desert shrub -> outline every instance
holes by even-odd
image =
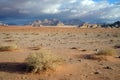
[[[110,34],[105,35],[108,37],[110,37]]]
[[[117,34],[113,34],[113,37],[117,37],[115,38],[119,37],[119,34],[115,33]]]
[[[14,42],[16,40],[9,39],[7,40],[4,41],[6,42]]]
[[[39,35],[39,33],[32,33],[32,35]]]
[[[11,46],[2,46],[0,47],[0,51],[12,51],[17,49],[17,45],[13,45]]]
[[[57,65],[61,62],[61,59],[54,55],[49,51],[43,50],[38,51],[40,52],[33,53],[29,55],[26,59],[27,67],[27,71],[29,71],[35,73],[40,73],[41,71],[54,70]]]
[[[86,36],[89,34],[85,33]]]
[[[112,56],[116,54],[116,51],[113,49],[109,48],[105,48],[100,50],[96,53],[94,54],[85,54],[80,56],[80,57],[85,59],[96,60],[100,61],[104,60],[105,61],[109,61],[109,57],[114,57]]]
[[[112,56],[116,54],[116,51],[114,49],[110,48],[106,48],[99,50],[96,55],[103,55],[108,56]]]
[[[109,41],[113,43],[115,41],[112,39]]]
[[[97,37],[100,37],[102,35],[98,34],[97,33]]]

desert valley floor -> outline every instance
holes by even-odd
[[[7,45],[17,45],[19,49],[14,51],[0,51],[0,80],[120,80],[120,28],[110,29],[112,28],[101,28],[91,29],[71,28],[51,27],[27,27],[29,26],[21,27],[2,27],[1,25],[0,30],[0,46]],[[64,61],[55,71],[41,74],[37,74],[27,73],[21,70],[21,68],[25,60],[25,59],[30,53],[35,52],[39,52],[39,50],[35,49],[37,45],[45,48],[49,50],[51,50],[52,53],[57,55],[63,59],[64,59]],[[107,57],[107,60],[96,60],[89,58],[89,55],[94,54],[100,49],[103,48],[107,48],[105,47],[115,49],[117,54],[115,56],[111,56]],[[114,46],[119,45],[118,48]]]

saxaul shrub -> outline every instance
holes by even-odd
[[[40,50],[39,52],[31,53],[26,59],[27,67],[27,71],[29,71],[33,73],[40,73],[41,71],[54,70],[55,70],[56,66],[60,64],[61,63],[61,59],[57,56],[52,54],[50,51],[44,50]]]

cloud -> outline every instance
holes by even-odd
[[[50,17],[51,15],[51,18],[54,17],[66,19],[67,18],[79,18],[84,21],[91,22],[110,22],[118,20],[120,20],[120,6],[119,4],[120,2],[116,2],[112,3],[108,2],[108,0],[103,0],[99,1],[95,0],[0,0],[0,17],[5,18],[9,17],[16,18],[25,18],[25,16],[30,17],[44,16],[44,17],[48,16]]]

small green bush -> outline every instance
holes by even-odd
[[[61,59],[51,53],[49,52],[51,51],[41,50],[39,52],[33,53],[28,56],[28,58],[26,58],[27,67],[27,71],[30,71],[34,73],[40,73],[41,71],[54,70],[57,65],[61,62]]]
[[[15,45],[11,46],[2,46],[0,47],[0,51],[13,51],[17,49],[17,46]]]
[[[97,52],[97,55],[100,55],[111,56],[115,55],[116,53],[115,49],[109,48],[105,48],[100,50]]]

